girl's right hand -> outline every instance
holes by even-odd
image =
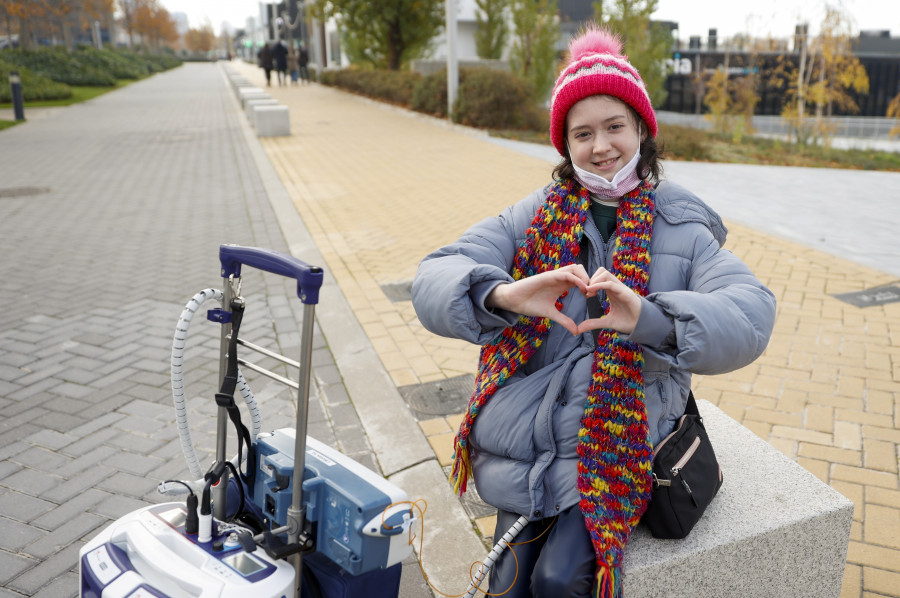
[[[583,266],[579,264],[573,264],[558,269],[545,272],[509,283],[500,284],[489,294],[485,301],[487,307],[502,309],[523,315],[535,317],[545,317],[561,325],[573,335],[579,334],[577,324],[569,317],[559,311],[556,306],[556,299],[575,286],[584,295],[591,280]]]

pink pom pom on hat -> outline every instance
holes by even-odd
[[[557,79],[551,99],[550,130],[551,141],[561,155],[565,156],[566,117],[568,112],[575,103],[589,96],[601,94],[616,97],[631,106],[646,123],[651,136],[656,137],[658,130],[656,117],[643,81],[638,72],[622,53],[622,46],[618,37],[604,29],[591,27],[569,43],[570,62]]]

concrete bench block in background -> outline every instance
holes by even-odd
[[[290,136],[290,129],[289,110],[287,106],[279,105],[264,105],[253,107],[254,116],[250,121],[255,122],[257,134],[260,137]]]
[[[639,526],[627,546],[624,567],[624,591],[628,598],[683,596],[710,598],[834,598],[840,597],[854,504],[707,401],[700,400],[698,404],[724,475],[723,486],[699,523],[685,540],[656,540],[644,526]]]
[[[255,121],[256,113],[254,109],[259,106],[274,106],[278,105],[278,100],[271,98],[264,99],[249,99],[246,101],[245,108],[246,115],[252,127],[256,128],[256,123]]]
[[[244,108],[248,100],[253,99],[266,99],[270,98],[269,94],[259,87],[242,87],[238,89],[238,98],[241,104],[241,107]]]
[[[229,75],[229,81],[236,94],[240,88],[247,87],[253,87],[252,83],[250,83],[247,79],[240,75],[234,74]]]

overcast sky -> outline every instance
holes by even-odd
[[[811,33],[816,33],[825,15],[826,0],[753,0],[749,2],[733,2],[718,0],[658,0],[658,9],[654,15],[655,19],[675,21],[679,23],[680,38],[685,39],[693,35],[707,36],[709,28],[717,28],[719,37],[726,37],[745,32],[755,37],[765,37],[770,34],[775,37],[787,37],[793,33],[795,25],[804,21],[809,23]],[[893,37],[900,37],[900,0],[830,0],[829,4],[838,8],[851,18],[854,30],[889,29]]]
[[[685,40],[692,35],[707,36],[709,28],[717,28],[720,38],[744,32],[760,38],[770,34],[776,37],[787,37],[793,33],[795,25],[802,21],[810,22],[810,33],[816,33],[825,13],[826,0],[753,0],[746,2],[739,0],[658,0],[658,9],[654,15],[655,19],[675,21],[680,25],[680,37]],[[236,29],[244,27],[246,18],[251,16],[258,18],[258,2],[254,0],[160,0],[169,12],[185,12],[188,16],[191,27],[199,27],[208,21],[218,33],[223,22],[227,21]],[[854,20],[854,29],[889,29],[894,37],[900,37],[900,0],[827,0],[830,4],[839,7]],[[460,0],[470,3],[474,0]]]

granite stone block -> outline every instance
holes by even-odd
[[[719,598],[836,598],[840,595],[854,504],[707,401],[697,402],[724,474],[723,486],[692,533],[683,540],[655,540],[644,526],[639,526],[627,545],[624,566],[624,591],[629,598],[645,598],[663,596],[715,596]]]
[[[290,136],[290,123],[289,110],[287,106],[279,105],[275,106],[257,106],[253,108],[254,116],[252,120],[255,120],[257,135],[260,137]]]

